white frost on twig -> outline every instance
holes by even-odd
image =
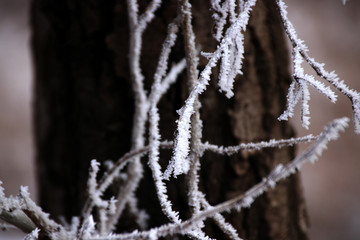
[[[337,139],[339,134],[348,124],[348,118],[336,119],[326,127],[322,133],[316,136],[310,135],[298,138],[263,141],[256,143],[242,143],[238,145],[225,147],[201,142],[202,132],[202,124],[199,111],[201,105],[198,99],[209,83],[213,68],[219,64],[220,69],[218,83],[220,90],[229,98],[233,96],[233,86],[235,77],[240,74],[244,52],[244,32],[248,23],[252,8],[257,0],[211,0],[216,26],[215,38],[220,42],[216,50],[211,53],[202,53],[209,61],[198,77],[198,54],[195,49],[195,37],[191,23],[191,6],[188,0],[180,1],[179,15],[168,28],[168,33],[162,47],[150,94],[146,94],[140,63],[142,36],[148,24],[154,17],[154,13],[160,7],[161,0],[152,0],[140,15],[137,0],[127,0],[130,32],[130,45],[129,60],[130,72],[135,98],[135,109],[131,150],[108,168],[98,182],[99,163],[93,160],[90,165],[88,183],[88,195],[81,217],[74,217],[71,224],[61,225],[50,219],[48,214],[44,212],[31,200],[26,187],[21,187],[19,196],[13,197],[6,197],[0,181],[0,218],[29,233],[24,239],[37,239],[40,231],[55,240],[64,239],[126,239],[130,240],[141,239],[156,239],[177,234],[186,235],[192,239],[205,240],[211,239],[203,232],[205,219],[212,218],[219,228],[232,240],[241,240],[235,228],[225,220],[221,213],[235,209],[239,211],[243,208],[250,207],[257,197],[275,186],[281,180],[296,172],[305,162],[317,160],[330,141]],[[303,142],[314,142],[308,149],[287,164],[279,164],[261,181],[239,196],[214,206],[210,205],[199,188],[200,159],[205,150],[225,155],[229,155],[249,150],[258,150],[263,148],[291,146]],[[277,0],[280,15],[285,31],[293,46],[292,56],[293,62],[293,79],[287,95],[287,108],[278,120],[287,120],[293,116],[296,104],[301,100],[301,117],[303,126],[308,129],[310,122],[309,99],[309,85],[335,103],[337,97],[331,88],[311,75],[305,74],[302,64],[304,60],[312,67],[318,76],[329,83],[349,98],[353,105],[353,116],[356,132],[360,134],[360,93],[351,89],[332,72],[324,71],[324,64],[319,63],[309,56],[307,47],[297,34],[287,15],[286,6],[282,0]],[[130,233],[115,234],[110,233],[115,227],[125,207],[129,207],[129,212],[136,216],[140,228],[147,229],[147,221],[149,217],[145,211],[138,209],[135,191],[142,176],[143,169],[140,159],[146,153],[149,157],[149,164],[160,204],[170,223],[144,231],[136,230]],[[161,98],[186,67],[190,93],[182,108],[178,112],[177,133],[174,143],[167,141],[162,142],[159,130],[160,115],[157,105]],[[181,220],[177,211],[173,210],[164,180],[187,173],[188,203],[191,208],[191,216],[186,220]],[[175,64],[168,70],[168,60],[178,34],[179,26],[183,29],[186,58]],[[104,191],[116,180],[122,177],[125,183],[121,188],[117,196],[107,200],[102,198]],[[161,169],[159,158],[161,148],[173,148],[173,155],[164,173]],[[149,145],[145,147],[145,132],[148,120]],[[92,214],[95,206],[97,211],[97,224],[94,220]],[[127,172],[121,173],[128,163]]]
[[[212,218],[220,229],[226,234],[227,234],[230,239],[233,240],[242,240],[238,235],[237,231],[230,223],[226,222],[225,218],[219,213],[216,213]],[[206,200],[205,196],[203,194],[201,197],[201,203],[203,207],[205,210],[208,209],[212,208],[212,207]]]
[[[144,136],[148,110],[148,101],[143,81],[144,77],[141,71],[140,61],[142,42],[142,35],[148,24],[154,17],[154,12],[159,8],[161,1],[159,0],[154,0],[149,3],[143,14],[139,16],[138,9],[138,5],[136,0],[127,0],[128,10],[128,15],[130,31],[130,44],[129,59],[130,73],[133,91],[135,96],[135,111],[133,121],[133,126],[131,142],[131,149],[137,149],[143,147],[145,141]],[[116,204],[116,213],[109,217],[108,227],[109,231],[115,228],[115,226],[123,211],[127,202],[132,201],[133,206],[137,207],[137,199],[134,192],[135,192],[143,175],[143,167],[140,161],[140,158],[136,158],[128,167],[128,177],[129,177],[118,196],[118,201]]]
[[[65,234],[65,230],[61,225],[50,219],[49,214],[42,211],[42,209],[38,206],[36,204],[30,197],[30,195],[27,187],[21,186],[20,189],[19,198],[21,206],[21,210],[29,217],[36,226],[38,228],[43,231],[44,231],[50,235],[60,235]]]
[[[161,138],[158,126],[160,118],[159,117],[157,105],[161,96],[165,91],[164,87],[168,87],[170,84],[162,85],[162,80],[166,74],[167,66],[167,62],[172,48],[175,43],[177,37],[177,33],[179,28],[179,23],[177,18],[175,22],[169,25],[167,36],[164,42],[156,71],[154,75],[154,80],[149,98],[150,105],[149,112],[149,148],[150,146],[149,155],[149,166],[152,172],[152,176],[154,180],[157,194],[161,207],[165,215],[173,222],[180,222],[178,213],[172,210],[171,203],[168,199],[166,186],[163,180],[163,175],[159,161],[160,140]],[[171,81],[167,80],[166,83],[174,82],[178,75],[172,73],[173,78]]]
[[[97,181],[96,177],[99,170],[100,163],[95,160],[92,160],[90,164],[90,167],[88,181],[88,192],[89,198],[91,198],[94,203],[95,206],[103,208],[107,207],[107,202],[101,199],[100,194],[102,193],[99,191],[97,191]]]
[[[39,233],[40,229],[36,228],[32,231],[32,232],[26,235],[23,240],[37,240],[39,236]]]
[[[329,83],[342,93],[348,97],[352,103],[353,111],[353,119],[356,133],[360,134],[360,93],[350,88],[333,72],[327,72],[324,68],[324,64],[316,61],[308,55],[308,50],[303,41],[298,37],[294,27],[287,17],[287,7],[283,1],[284,0],[277,0],[280,17],[286,33],[293,46],[294,79],[302,86],[298,86],[302,92],[303,99],[302,108],[302,120],[304,128],[308,128],[309,124],[308,110],[308,104],[309,94],[303,91],[307,91],[304,82],[306,82],[311,85],[321,93],[328,97],[331,102],[335,102],[337,97],[333,91],[322,83],[318,81],[312,76],[305,74],[301,65],[303,59],[309,64],[319,77],[323,79]],[[279,118],[279,120],[286,120],[293,115],[293,109],[299,99],[298,92],[292,92],[295,88],[292,83],[291,90],[289,88],[287,109],[285,111]]]
[[[177,135],[175,139],[175,143],[173,156],[165,173],[165,177],[169,177],[172,173],[175,176],[185,173],[189,170],[187,162],[187,158],[190,150],[190,141],[191,133],[190,135],[191,117],[194,112],[195,102],[198,97],[206,88],[209,82],[212,68],[215,67],[223,52],[231,41],[229,40],[235,36],[241,31],[245,31],[249,18],[250,14],[249,14],[256,2],[256,0],[250,0],[245,3],[244,9],[235,21],[227,30],[225,36],[222,40],[217,49],[212,55],[204,69],[200,74],[199,79],[190,94],[182,108],[178,112],[180,116],[179,117],[177,127]]]
[[[176,234],[185,234],[189,233],[195,224],[219,213],[233,209],[241,210],[244,207],[250,207],[254,200],[270,188],[274,187],[277,182],[296,172],[304,163],[309,161],[312,162],[318,158],[326,147],[329,141],[335,140],[339,137],[339,132],[343,131],[348,125],[348,118],[341,118],[333,121],[328,125],[320,135],[316,142],[314,143],[306,150],[292,161],[285,165],[281,164],[275,167],[273,171],[271,171],[267,177],[244,193],[234,198],[212,207],[210,207],[200,212],[189,219],[180,223],[174,223],[165,225],[146,231],[139,232],[135,231],[129,234],[113,235],[111,239],[125,240],[148,238],[149,238],[151,232],[153,234],[155,230],[158,237],[163,237]],[[89,238],[94,240],[99,238]]]
[[[234,146],[230,146],[226,147],[214,145],[206,142],[206,143],[201,144],[203,149],[221,154],[231,155],[237,153],[242,150],[259,150],[263,148],[269,148],[276,147],[281,148],[285,146],[293,146],[293,145],[305,142],[310,142],[315,140],[320,136],[314,136],[310,134],[303,137],[284,139],[277,140],[273,139],[272,139],[268,141],[263,141],[256,143],[242,143],[238,145]]]
[[[89,238],[95,234],[95,223],[91,214],[87,219],[86,218],[80,229],[78,238],[77,238],[78,240],[85,239]]]
[[[213,12],[212,16],[214,20],[214,27],[215,31],[212,33],[214,38],[218,41],[220,41],[223,36],[223,34],[224,28],[227,23],[228,18],[231,25],[236,19],[237,9],[238,8],[240,12],[242,12],[244,8],[244,1],[242,0],[238,1],[238,4],[236,4],[235,0],[228,0],[222,1],[216,0],[212,0],[210,1],[211,5],[211,9],[214,13]]]

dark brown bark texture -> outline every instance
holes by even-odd
[[[129,32],[125,0],[76,0],[66,1],[32,0],[32,44],[35,74],[34,89],[34,118],[40,205],[55,218],[65,216],[68,220],[71,216],[79,215],[86,196],[86,183],[90,159],[96,159],[101,162],[109,159],[116,160],[130,149],[131,128],[133,115],[133,93],[131,87],[128,60]],[[216,78],[212,80],[208,89],[200,98],[202,103],[201,116],[203,123],[203,140],[224,146],[255,141],[293,137],[294,133],[288,123],[278,122],[277,118],[284,109],[290,77],[288,70],[288,51],[274,1],[260,0],[254,9],[246,32],[244,74],[235,81],[235,97],[229,100],[217,91]],[[299,176],[293,175],[257,199],[250,208],[225,213],[226,218],[237,228],[241,237],[248,240],[259,239],[307,239],[308,221]],[[294,156],[294,148],[283,148],[241,153],[230,158],[207,152],[201,160],[200,186],[211,204],[216,204],[242,193],[263,179],[276,164],[289,162]],[[141,64],[146,83],[146,89],[150,89],[160,50],[168,25],[177,14],[177,1],[164,1],[156,16],[144,34]],[[188,95],[185,72],[178,81],[163,98],[159,104],[161,119],[160,123],[162,138],[172,140],[177,112]],[[193,22],[197,44],[205,51],[214,51],[216,44],[211,35],[212,20],[208,0],[193,1]],[[140,207],[146,210],[151,217],[148,227],[157,226],[166,222],[155,194],[150,172],[144,157],[145,175],[137,191]],[[182,183],[185,179],[181,177],[168,184],[170,198],[183,219],[189,217],[187,203],[186,184]],[[120,219],[119,230],[128,231],[136,227],[130,212]],[[206,232],[212,237],[219,239],[227,239],[211,220],[207,220]],[[171,56],[171,63],[184,57],[183,42],[180,36]],[[169,158],[170,152],[163,151],[161,155],[164,168]],[[206,65],[206,60],[201,57],[199,71]],[[144,8],[146,1],[140,1],[140,13]]]

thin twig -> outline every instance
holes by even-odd
[[[152,172],[152,176],[154,181],[157,195],[163,212],[170,221],[178,223],[181,222],[177,212],[172,209],[172,204],[168,198],[166,185],[163,180],[163,174],[159,163],[160,145],[161,136],[159,130],[159,121],[160,119],[157,106],[161,96],[162,87],[161,82],[166,72],[168,59],[172,48],[174,45],[176,40],[179,27],[179,20],[177,17],[174,22],[169,25],[168,32],[161,50],[160,57],[156,71],[154,75],[154,80],[149,99],[150,104],[149,115],[149,166]]]
[[[200,210],[200,199],[198,186],[199,182],[198,171],[200,168],[200,158],[203,152],[201,148],[202,128],[202,122],[200,118],[200,103],[198,98],[196,98],[194,103],[195,105],[193,114],[191,118],[191,138],[189,158],[189,173],[187,177],[187,182],[189,190],[188,197],[188,203],[192,208],[193,214],[197,214]],[[192,21],[191,5],[188,0],[183,0],[179,2],[180,4],[180,12],[182,19],[182,30],[184,38],[184,44],[187,66],[188,89],[190,93],[196,85],[198,70],[197,72],[198,60],[195,44],[195,34],[194,34],[191,21]]]
[[[286,33],[293,46],[294,50],[298,52],[312,68],[316,73],[319,77],[325,80],[350,99],[352,104],[353,112],[353,119],[356,133],[360,134],[360,93],[350,88],[345,84],[343,80],[340,80],[335,72],[327,72],[324,68],[324,64],[319,63],[312,58],[307,54],[308,50],[306,46],[303,41],[297,35],[295,28],[287,17],[287,12],[285,3],[281,0],[277,0],[277,4],[280,17]],[[319,86],[317,89],[322,93],[328,93],[327,96],[332,102],[336,101],[336,97],[331,97],[335,95],[333,95],[332,91],[327,88],[325,92],[323,91],[323,86],[318,84],[314,81],[312,82]]]
[[[191,138],[190,129],[191,123],[190,119],[193,114],[196,107],[195,103],[198,96],[200,94],[205,90],[209,82],[212,68],[215,67],[223,51],[228,45],[232,36],[237,34],[237,32],[245,30],[249,19],[249,13],[256,2],[256,0],[250,0],[245,3],[245,7],[243,12],[241,12],[236,20],[227,30],[225,36],[214,53],[212,53],[210,58],[204,69],[200,74],[199,79],[179,112],[179,117],[177,129],[177,134],[174,149],[174,153],[166,171],[165,170],[166,176],[170,176],[173,171],[175,176],[179,174],[184,173],[182,164],[186,164],[185,160],[188,156],[190,149],[190,136]],[[179,169],[173,167],[175,166],[180,166]]]
[[[140,232],[136,231],[132,233],[117,235],[113,235],[112,239],[122,240],[129,239],[145,239],[149,238],[150,234],[156,232],[156,237],[163,237],[178,234],[187,234],[197,223],[215,215],[215,214],[234,209],[240,210],[245,207],[250,207],[254,200],[269,189],[274,187],[276,183],[292,174],[296,173],[296,170],[301,168],[304,163],[309,161],[312,162],[318,159],[322,152],[327,146],[327,142],[338,139],[339,132],[344,130],[348,125],[348,117],[335,120],[328,125],[320,135],[316,142],[314,143],[306,150],[292,161],[285,165],[280,164],[273,169],[267,177],[244,193],[236,197],[200,212],[196,215],[187,220],[180,223],[173,223],[149,230]],[[93,240],[100,238],[89,238]]]

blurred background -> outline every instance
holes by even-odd
[[[333,240],[337,239],[356,240],[360,238],[360,136],[353,133],[354,127],[350,126],[338,141],[329,144],[329,148],[315,164],[305,164],[302,173],[302,178],[311,226],[311,240]],[[360,92],[360,0],[349,0],[344,7],[341,0],[285,0],[288,4],[288,15],[297,30],[299,35],[309,47],[310,55],[320,62],[324,62],[326,70],[334,70],[352,88]],[[308,132],[300,126],[299,118],[295,118],[293,122],[299,135],[304,135],[310,132],[317,133],[323,128],[322,126],[332,119],[343,116],[352,117],[352,111],[349,100],[340,94],[337,104],[331,103],[323,96],[312,90],[310,107],[311,117],[311,127]]]
[[[20,185],[28,185],[32,196],[36,199],[35,171],[33,161],[34,156],[32,139],[31,118],[32,70],[29,43],[30,34],[29,25],[29,0],[0,0],[0,177],[7,194],[17,194]],[[302,174],[304,189],[311,225],[311,239],[318,240],[355,240],[360,239],[360,138],[353,133],[353,126],[350,126],[337,142],[331,143],[319,161],[313,165],[309,164],[305,165]],[[309,47],[310,55],[320,62],[324,62],[326,70],[336,70],[341,79],[345,80],[350,87],[360,91],[360,1],[350,0],[344,7],[341,0],[286,0],[290,19],[297,30],[299,35]],[[311,127],[309,131],[302,129],[299,123],[298,113],[293,122],[299,136],[311,133],[317,134],[322,130],[323,126],[336,117],[346,116],[351,117],[351,108],[349,100],[339,94],[339,99],[336,104],[332,104],[324,97],[313,91],[310,107],[311,115]],[[10,235],[0,232],[0,239],[10,239]],[[14,239],[23,235],[13,235]],[[303,147],[299,146],[297,150],[301,151]]]

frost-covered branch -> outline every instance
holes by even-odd
[[[36,227],[33,231],[25,236],[24,240],[36,240],[38,239],[40,230],[37,228]]]
[[[280,164],[261,182],[256,185],[250,189],[245,193],[235,198],[215,206],[211,209],[203,212],[196,217],[187,221],[198,221],[203,218],[211,216],[215,213],[226,211],[230,209],[235,208],[239,210],[244,207],[249,207],[256,198],[263,193],[270,187],[274,187],[277,182],[296,172],[297,169],[300,169],[303,164],[308,161],[313,162],[318,159],[324,149],[326,149],[328,142],[335,140],[339,137],[339,132],[343,131],[348,125],[348,118],[343,118],[335,120],[328,125],[320,135],[316,142],[314,143],[306,150],[292,161],[284,166]]]
[[[240,152],[238,151],[249,150],[259,150],[263,148],[269,148],[276,147],[281,148],[285,146],[292,146],[296,144],[302,143],[311,142],[319,138],[319,136],[314,136],[311,134],[306,136],[297,138],[284,139],[278,140],[272,139],[268,141],[263,141],[256,143],[242,143],[238,145],[234,146],[230,146],[226,147],[214,145],[206,142],[202,146],[203,149],[221,154],[231,155]]]
[[[215,32],[213,32],[213,35],[216,40],[220,41],[223,36],[223,34],[224,28],[227,23],[227,18],[229,21],[231,25],[235,20],[237,16],[237,10],[238,8],[241,13],[243,11],[244,7],[244,1],[242,0],[237,1],[233,0],[217,1],[219,0],[212,0],[210,1],[211,5],[211,10],[214,12],[212,16],[214,20],[214,24]]]
[[[331,126],[333,127],[328,127],[329,130],[317,136],[308,135],[308,136],[283,140],[275,140],[265,141],[258,143],[241,144],[237,146],[220,147],[206,143],[201,144],[202,151],[207,151],[206,150],[229,155],[236,153],[242,150],[258,150],[267,147],[280,147],[289,146],[303,142],[308,142],[316,140],[321,142],[324,138],[328,138],[331,132],[337,132],[331,129],[339,130],[341,126],[346,126],[346,119],[335,121]],[[97,197],[101,197],[102,193],[101,189],[107,181],[105,179],[110,176],[113,176],[114,174],[105,175],[98,183],[94,182],[96,178],[96,173],[98,170],[98,163],[93,161],[90,168],[89,191],[93,194],[96,185]],[[120,159],[109,171],[110,174],[119,170],[118,166],[124,164],[134,159],[134,157],[145,154],[150,151],[150,147],[148,146],[141,149],[130,152]],[[233,239],[238,239],[236,232],[229,224],[225,223],[223,217],[218,213],[211,216],[221,229]],[[95,230],[91,222],[92,216],[88,215],[84,222],[79,230],[79,236],[83,232],[87,233],[91,232],[95,234]],[[200,193],[198,196],[204,211],[212,208],[207,202],[204,196]],[[160,143],[159,148],[171,148],[174,143],[167,141]],[[78,225],[75,222],[73,229],[68,232],[66,236],[74,236]],[[27,233],[35,229],[35,225],[32,225],[29,229],[29,224],[27,224]],[[119,239],[128,239],[124,233]],[[91,197],[92,204],[95,204],[94,197]],[[100,200],[100,206],[106,201],[98,199]],[[104,239],[111,239],[113,238],[107,237]],[[19,202],[18,205],[16,208],[20,208]],[[269,180],[266,182],[273,184]],[[18,211],[23,213],[22,210],[18,210]],[[193,231],[191,234],[196,235]],[[102,224],[101,220],[98,224]],[[33,221],[27,220],[31,223]],[[102,234],[103,237],[107,235]],[[25,214],[23,215],[28,219]],[[93,240],[93,237],[89,238]],[[141,239],[140,237],[135,239]],[[8,221],[9,223],[13,223]]]
[[[100,164],[95,160],[91,160],[87,185],[88,196],[80,217],[73,217],[72,223],[57,224],[30,199],[27,188],[21,187],[19,196],[13,197],[6,197],[0,185],[0,218],[28,233],[25,239],[36,239],[40,236],[44,235],[55,240],[64,239],[149,239],[153,240],[178,234],[201,240],[210,239],[203,231],[207,219],[211,219],[230,239],[241,240],[235,228],[227,222],[222,213],[226,211],[237,210],[250,206],[257,197],[275,186],[277,182],[296,172],[305,162],[317,160],[329,141],[337,139],[338,135],[348,124],[348,118],[337,119],[327,126],[321,134],[294,138],[245,143],[233,146],[219,146],[202,141],[202,126],[199,97],[206,89],[212,76],[212,68],[219,67],[218,83],[219,91],[229,98],[233,96],[233,87],[236,76],[242,73],[244,53],[244,33],[247,27],[252,9],[256,5],[256,0],[210,0],[215,22],[214,37],[219,41],[215,52],[201,54],[209,60],[199,75],[199,61],[196,49],[196,36],[193,29],[191,4],[189,0],[178,0],[179,11],[173,22],[169,25],[161,50],[153,78],[150,93],[146,93],[140,61],[143,41],[143,34],[150,22],[154,19],[156,11],[160,6],[161,0],[152,0],[140,10],[136,0],[127,0],[130,43],[129,50],[129,68],[135,102],[135,109],[131,142],[131,150],[114,163],[106,164],[108,168],[100,178]],[[286,165],[279,164],[260,182],[236,197],[212,207],[199,187],[199,174],[203,153],[207,151],[223,155],[228,155],[274,147],[278,148],[312,142],[310,147]],[[355,130],[360,133],[360,94],[351,89],[332,72],[325,71],[322,65],[309,56],[307,48],[303,41],[299,39],[293,26],[287,17],[286,6],[282,0],[277,0],[280,17],[286,33],[292,44],[293,78],[287,96],[287,108],[278,120],[287,120],[294,115],[294,108],[300,101],[301,107],[301,120],[304,127],[308,128],[310,121],[309,96],[309,86],[314,88],[334,103],[337,98],[335,92],[328,86],[311,75],[306,74],[302,66],[304,61],[312,67],[318,76],[332,85],[352,100],[354,116]],[[160,100],[186,68],[189,95],[178,113],[179,117],[174,141],[163,141],[160,132],[160,117],[158,105]],[[148,165],[151,171],[158,200],[164,214],[168,219],[168,223],[146,230],[148,226],[146,221],[149,217],[145,211],[138,209],[135,193],[143,174],[143,167],[140,160],[146,154],[148,158]],[[186,174],[188,204],[191,211],[186,220],[175,209],[170,200],[165,180],[171,180],[182,174]],[[140,228],[130,233],[112,233],[126,207],[135,218]],[[185,58],[176,63],[169,63],[170,55],[177,40],[180,28],[183,36]],[[165,148],[174,150],[166,169],[162,169],[160,163],[160,151]],[[117,195],[106,199],[103,194],[111,185],[119,188]],[[123,183],[116,186],[117,181]]]
[[[225,147],[221,146],[214,145],[207,142],[201,143],[201,147],[202,151],[209,151],[214,152],[220,154],[232,155],[245,150],[259,150],[265,148],[292,146],[296,144],[303,143],[311,142],[317,139],[320,135],[314,136],[312,134],[302,137],[286,139],[282,139],[278,140],[272,139],[268,141],[263,141],[256,143],[242,143],[238,145]],[[101,197],[105,190],[111,185],[115,178],[119,177],[120,172],[131,160],[132,162],[134,158],[142,156],[146,154],[150,151],[150,145],[139,149],[136,149],[127,153],[116,162],[103,176],[98,182],[96,186],[95,194]],[[94,197],[89,197],[82,212],[82,217],[87,218],[90,214],[95,204]],[[163,141],[159,143],[159,148],[164,149],[171,149],[173,146],[173,142],[169,141]]]
[[[229,23],[233,25],[240,20],[242,25],[240,30],[236,30],[222,39],[222,41],[226,40],[226,43],[222,47],[220,70],[218,83],[221,91],[225,92],[226,96],[230,99],[233,95],[232,90],[235,78],[238,74],[242,74],[242,70],[241,72],[244,50],[244,33],[248,20],[248,13],[251,9],[251,4],[255,4],[255,1],[249,5],[240,0],[239,6],[236,5],[234,0],[228,0],[223,2],[222,4],[218,1],[211,1],[212,9],[216,12],[212,15],[215,21],[216,32],[214,37],[219,41],[221,39],[223,30],[227,22],[227,18],[229,18]],[[214,53],[203,53],[204,57],[211,58]],[[236,14],[236,8],[240,8],[240,15]],[[242,19],[237,17],[242,16]]]
[[[330,99],[331,102],[335,102],[337,97],[333,91],[322,83],[318,81],[312,76],[304,73],[304,71],[301,65],[303,59],[309,64],[319,77],[325,80],[350,99],[353,110],[353,119],[356,133],[360,134],[360,93],[348,87],[337,75],[334,71],[329,72],[324,69],[324,64],[316,61],[308,55],[308,49],[303,40],[299,38],[294,27],[287,17],[287,7],[282,0],[277,0],[277,3],[280,17],[286,33],[293,46],[294,79],[297,83],[298,91],[300,91],[302,96],[302,122],[304,127],[307,129],[310,123],[308,115],[309,113],[308,109],[309,109],[308,101],[310,97],[308,91],[307,84],[311,85],[321,93]],[[288,108],[279,118],[279,120],[287,120],[288,118],[293,116],[293,110],[299,98],[298,92],[294,93],[294,85],[290,86],[288,97]]]
[[[230,223],[226,222],[225,218],[219,213],[216,213],[212,218],[220,229],[231,239],[234,240],[242,240],[238,235],[237,231]],[[213,207],[206,201],[205,196],[202,195],[201,198],[201,203],[204,209],[210,209]]]
[[[162,87],[161,83],[166,71],[167,67],[167,62],[172,47],[175,43],[177,37],[177,33],[179,28],[178,24],[179,24],[177,19],[175,22],[169,25],[168,29],[168,33],[163,45],[162,51],[160,55],[160,59],[154,76],[154,82],[152,86],[151,93],[149,98],[150,102],[149,117],[149,166],[152,172],[152,176],[154,180],[157,194],[163,213],[167,216],[170,221],[177,223],[181,221],[178,216],[179,214],[172,209],[172,204],[168,199],[166,186],[163,180],[163,174],[159,163],[160,145],[160,141],[161,137],[159,131],[158,124],[159,126],[159,117],[157,105],[160,99],[162,90],[161,87]]]
[[[348,118],[341,118],[335,120],[329,124],[319,136],[317,140],[306,150],[292,161],[284,166],[280,164],[260,183],[256,185],[249,190],[244,194],[237,197],[233,199],[213,207],[211,210],[205,211],[201,214],[204,216],[199,215],[197,218],[207,217],[215,212],[220,212],[225,211],[230,208],[235,208],[239,210],[244,207],[249,207],[256,197],[257,197],[267,190],[270,187],[274,187],[277,182],[296,172],[297,169],[300,169],[303,164],[308,161],[313,162],[318,159],[324,149],[326,149],[328,142],[335,140],[339,137],[339,132],[343,131],[348,125]],[[192,220],[197,220],[196,218]]]
[[[146,239],[150,238],[150,234],[154,234],[158,237],[162,237],[170,235],[181,234],[185,234],[193,229],[193,228],[198,222],[222,212],[234,209],[241,212],[241,209],[250,207],[254,200],[265,192],[270,188],[274,188],[277,182],[296,172],[305,162],[313,162],[318,159],[324,149],[326,149],[327,145],[330,141],[335,140],[339,137],[339,132],[343,131],[348,125],[348,117],[335,120],[328,125],[320,135],[316,142],[314,143],[306,150],[292,161],[285,165],[281,164],[277,165],[261,182],[252,187],[244,193],[234,198],[202,211],[189,219],[180,223],[175,223],[166,225],[146,231],[141,232],[135,231],[129,234],[113,235],[110,239],[117,239],[121,240],[130,239]],[[99,238],[89,238],[94,240]]]
[[[188,165],[183,169],[184,173],[189,166],[189,173],[186,180],[188,188],[188,203],[191,208],[193,214],[197,214],[200,210],[201,205],[200,200],[198,183],[199,185],[199,179],[198,172],[200,168],[200,158],[202,155],[201,145],[202,131],[202,122],[200,118],[200,112],[199,110],[201,106],[199,99],[197,97],[194,102],[194,112],[191,118],[191,133],[190,152],[189,157],[186,162]],[[187,66],[188,89],[190,93],[195,86],[198,77],[198,73],[197,69],[198,65],[198,58],[195,45],[195,36],[191,22],[192,20],[191,5],[188,0],[182,0],[180,8],[182,20],[182,31],[184,38],[184,44]],[[167,177],[165,171],[165,177]]]
[[[221,154],[231,155],[245,150],[259,150],[265,148],[277,147],[279,148],[287,146],[292,146],[296,144],[303,143],[311,142],[317,139],[319,136],[314,136],[312,134],[302,137],[278,140],[272,139],[268,141],[263,141],[256,143],[242,143],[238,145],[225,147],[221,146],[214,145],[207,142],[201,143],[201,147],[202,151],[209,151]],[[120,172],[126,165],[136,157],[142,156],[146,154],[150,151],[150,146],[145,146],[145,147],[131,151],[127,153],[116,162],[104,175],[98,182],[96,188],[96,194],[101,197],[103,193],[112,183],[116,177],[119,177]],[[87,201],[83,210],[82,215],[85,219],[89,216],[95,203],[94,202],[94,197],[90,197]],[[173,146],[173,142],[169,141],[164,141],[159,143],[159,148],[164,149],[171,149]]]
[[[50,219],[49,214],[46,213],[32,201],[29,195],[27,187],[21,187],[20,190],[19,195],[15,197],[6,197],[4,193],[3,189],[0,185],[0,218],[8,223],[13,225],[17,227],[27,233],[29,233],[27,236],[28,239],[34,239],[38,232],[41,231],[43,235],[45,235],[51,238],[58,239],[62,237],[65,239],[66,235],[66,232],[62,225],[58,224],[54,221]]]
[[[210,54],[207,54],[209,60],[204,69],[200,74],[199,79],[190,94],[182,108],[178,111],[180,116],[179,117],[177,129],[177,135],[175,141],[174,153],[168,168],[168,172],[167,176],[169,176],[172,171],[173,165],[179,166],[186,165],[186,160],[190,150],[190,142],[191,134],[190,136],[191,117],[194,113],[195,103],[198,96],[200,94],[205,90],[210,80],[211,69],[216,66],[217,62],[223,55],[224,51],[232,42],[233,37],[237,35],[240,31],[245,31],[250,16],[249,14],[252,8],[255,4],[257,0],[250,0],[245,3],[244,9],[235,21],[227,30],[225,36],[218,46],[216,51]],[[173,169],[175,176],[182,173],[182,171],[178,172]]]
[[[145,11],[145,13],[139,16],[138,9],[138,5],[136,0],[127,0],[128,8],[128,13],[130,32],[130,50],[129,54],[130,74],[133,86],[133,90],[135,97],[135,110],[133,124],[131,149],[137,149],[144,146],[144,141],[145,127],[147,119],[148,107],[148,101],[144,87],[143,79],[144,78],[141,72],[140,61],[142,41],[142,35],[147,25],[154,17],[154,13],[159,6],[161,1],[157,0],[150,2]],[[128,179],[122,188],[117,198],[119,200],[116,204],[116,212],[110,218],[108,223],[109,231],[114,228],[124,209],[127,202],[132,202],[133,206],[136,206],[137,199],[134,195],[134,192],[138,186],[143,174],[143,168],[139,157],[132,162],[128,168]]]
[[[39,207],[31,200],[27,187],[20,187],[19,199],[21,206],[21,210],[27,215],[40,231],[44,231],[48,236],[56,235],[60,236],[66,233],[64,229],[61,225],[50,219],[49,214],[43,212],[40,207]]]
[[[18,197],[12,197],[14,196],[7,197],[5,196],[4,189],[2,186],[2,182],[0,180],[0,219],[1,219],[11,225],[15,226],[26,233],[30,233],[36,226],[35,225],[31,220],[21,209],[21,205]]]

